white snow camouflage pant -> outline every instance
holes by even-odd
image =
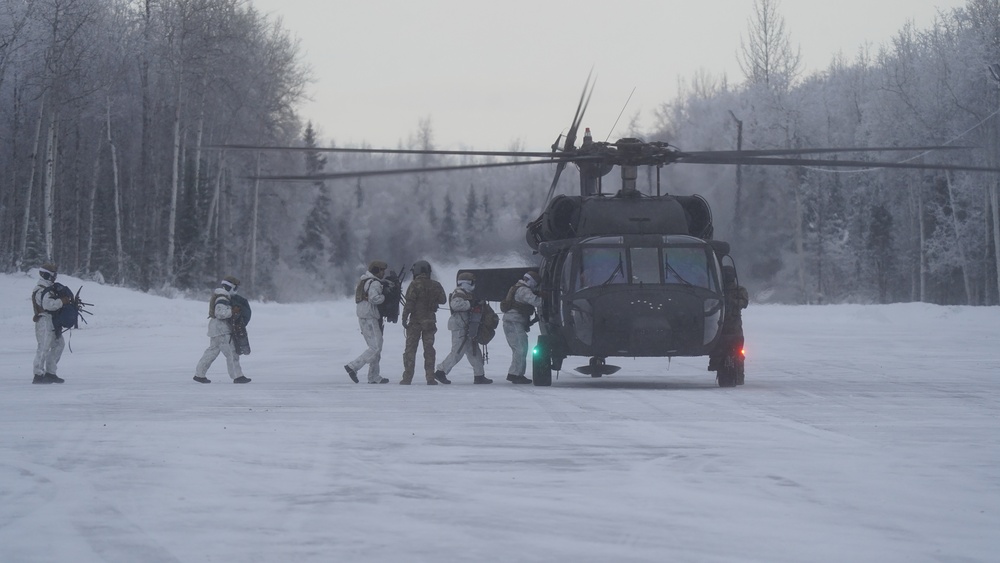
[[[366,363],[369,366],[367,376],[369,382],[377,382],[381,379],[380,374],[380,360],[383,344],[383,335],[378,318],[358,318],[361,332],[364,337],[368,347],[360,356],[347,365],[357,373]]]
[[[503,328],[506,339],[512,351],[512,357],[510,366],[508,372],[509,375],[515,375],[524,376],[526,371],[526,359],[529,347],[528,336],[528,328],[525,324],[517,322],[503,321]]]
[[[196,376],[201,377],[205,377],[210,366],[221,352],[226,360],[227,368],[230,378],[234,380],[244,375],[239,362],[239,357],[236,353],[230,334],[221,335],[210,337],[210,345],[205,351],[196,368]]]
[[[33,375],[57,374],[57,366],[65,346],[65,339],[54,331],[51,319],[48,315],[43,315],[35,324],[35,331],[37,346],[36,354],[33,365]]]
[[[479,345],[474,342],[471,338],[466,338],[463,330],[451,331],[452,339],[452,347],[450,352],[446,358],[438,365],[437,370],[442,371],[447,375],[463,356],[467,358],[473,369],[474,376],[485,376],[484,361]]]

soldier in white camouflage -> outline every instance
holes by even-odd
[[[539,290],[540,275],[535,271],[528,271],[508,292],[507,298],[501,303],[501,309],[504,309],[503,322],[504,334],[512,352],[511,364],[508,371],[507,380],[515,384],[530,384],[532,380],[525,377],[527,365],[528,343],[528,333],[530,325],[530,320],[537,308],[541,307],[543,302]]]
[[[370,384],[388,383],[388,379],[380,376],[380,360],[383,344],[382,317],[378,307],[384,300],[382,280],[389,266],[385,262],[377,260],[370,263],[367,271],[360,279],[356,287],[355,301],[359,327],[368,347],[359,357],[344,366],[346,372],[354,383],[359,383],[358,372],[364,365],[368,365],[367,379]]]
[[[232,329],[227,320],[234,316],[234,307],[231,301],[231,296],[236,292],[240,282],[236,277],[228,276],[220,280],[219,287],[214,290],[209,306],[209,320],[207,334],[210,339],[210,344],[203,354],[196,367],[196,372],[193,378],[197,382],[205,384],[212,382],[207,378],[208,369],[221,352],[225,358],[228,373],[234,384],[242,384],[248,383],[252,380],[244,376],[236,349],[232,339]]]
[[[474,296],[475,275],[467,271],[458,275],[457,287],[452,293],[448,301],[451,312],[447,328],[451,331],[452,347],[450,353],[437,367],[434,376],[440,383],[451,384],[447,375],[464,355],[473,368],[474,384],[489,384],[493,381],[485,376],[484,358],[479,346],[475,340],[474,324],[478,325],[478,317],[473,324],[474,316],[481,315],[482,305]]]
[[[40,384],[63,383],[64,379],[56,374],[59,362],[65,346],[65,342],[59,330],[53,326],[52,315],[65,305],[66,301],[57,296],[52,289],[57,276],[57,269],[55,265],[47,263],[39,268],[39,281],[32,293],[32,300],[34,312],[33,318],[37,344],[36,354],[33,365],[33,384]]]

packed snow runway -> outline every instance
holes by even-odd
[[[200,385],[190,380],[204,347],[208,291],[202,301],[165,298],[59,277],[95,305],[89,326],[74,332],[59,368],[64,385],[30,385],[35,344],[29,298],[35,277],[0,274],[0,562],[441,561],[926,562],[994,562],[1000,545],[1000,316],[997,309],[922,305],[794,307],[752,304],[744,313],[748,355],[746,386],[720,390],[702,358],[610,360],[623,370],[597,380],[564,370],[549,389],[503,382],[510,356],[502,336],[489,347],[491,386],[473,386],[470,366],[460,362],[449,386],[400,386],[402,329],[388,324],[381,370],[390,385],[352,384],[341,367],[364,349],[350,300],[309,304],[256,303],[249,330],[253,353],[242,361],[251,385],[231,385],[221,356],[208,372],[213,384]],[[446,312],[439,316],[438,358],[447,352]],[[568,358],[566,368],[586,363],[584,358]]]

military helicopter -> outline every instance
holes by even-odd
[[[623,138],[613,142],[595,142],[587,128],[578,147],[577,136],[592,90],[589,78],[566,136],[559,135],[550,152],[332,148],[270,147],[219,144],[216,148],[258,150],[311,150],[327,152],[525,157],[531,160],[403,169],[346,172],[312,175],[257,176],[264,181],[309,181],[495,167],[557,164],[542,214],[526,226],[526,242],[540,258],[540,265],[516,268],[459,270],[476,274],[476,297],[498,303],[527,270],[540,271],[543,305],[537,319],[540,333],[532,354],[532,379],[535,386],[551,386],[553,370],[559,371],[568,356],[590,357],[587,365],[575,369],[595,377],[616,373],[620,368],[606,363],[608,357],[666,357],[723,355],[716,377],[720,388],[744,383],[744,354],[741,346],[735,346],[721,333],[728,314],[721,271],[724,261],[735,267],[728,243],[713,239],[713,219],[709,203],[700,195],[676,195],[663,192],[659,174],[663,166],[675,164],[927,169],[1000,172],[997,168],[891,162],[819,159],[806,156],[821,154],[968,149],[954,146],[712,151],[686,152],[665,142],[646,142],[636,138]],[[562,173],[569,163],[579,168],[579,194],[553,196]],[[639,166],[656,168],[655,193],[642,193],[637,187]],[[604,193],[602,178],[618,167],[622,186],[614,193]]]

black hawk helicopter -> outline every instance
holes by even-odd
[[[674,164],[789,166],[821,166],[831,168],[886,168],[1000,172],[997,168],[894,162],[816,159],[808,156],[821,154],[969,149],[953,146],[711,151],[685,152],[665,142],[649,142],[627,137],[613,142],[594,142],[587,128],[579,147],[575,141],[593,88],[588,79],[567,135],[558,137],[550,152],[337,148],[270,147],[243,145],[216,145],[218,149],[315,151],[320,152],[524,157],[530,160],[446,166],[301,175],[255,176],[259,180],[316,182],[321,180],[482,168],[557,164],[542,214],[526,226],[526,241],[541,259],[539,265],[516,268],[459,270],[476,274],[476,297],[498,303],[525,272],[536,269],[540,274],[543,305],[537,316],[540,333],[532,353],[532,379],[535,386],[550,386],[553,370],[559,371],[568,356],[590,357],[589,364],[576,370],[595,377],[616,372],[619,368],[605,362],[610,357],[724,356],[716,375],[720,388],[743,384],[744,352],[722,333],[728,312],[721,273],[724,261],[735,267],[728,242],[714,240],[710,204],[700,195],[677,195],[661,192],[660,168]],[[579,168],[580,194],[552,196],[568,163]],[[638,169],[642,166],[656,169],[655,195],[637,190]],[[602,179],[616,167],[620,170],[621,188],[614,194],[603,192]]]

